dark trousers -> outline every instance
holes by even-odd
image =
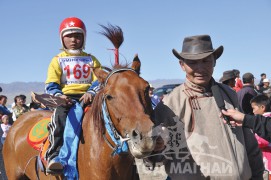
[[[68,114],[71,107],[68,107],[60,106],[56,108],[52,116],[51,121],[48,125],[49,137],[50,146],[46,153],[46,159],[50,161],[51,160],[57,156],[58,156],[60,150],[63,144],[63,136],[66,123],[66,119]],[[74,95],[69,97],[76,101],[78,101],[82,95]]]
[[[56,108],[53,115],[51,119],[51,121],[48,125],[49,136],[50,146],[46,154],[47,159],[50,160],[57,156],[58,156],[61,146],[62,148],[63,142],[63,136],[66,123],[66,120],[70,107],[66,107],[60,106]]]

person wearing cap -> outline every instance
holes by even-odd
[[[86,104],[91,102],[99,86],[97,79],[92,71],[92,67],[100,69],[101,65],[97,58],[91,54],[84,52],[86,41],[86,28],[84,22],[80,19],[76,17],[68,17],[61,22],[59,29],[60,41],[62,45],[62,51],[52,59],[48,69],[46,84],[46,93],[63,98],[67,103],[67,105],[57,107],[54,112],[52,119],[48,126],[49,132],[50,147],[46,153],[46,157],[48,161],[47,172],[59,173],[63,170],[63,166],[60,162],[56,161],[56,157],[58,156],[60,149],[63,144],[63,135],[66,123],[67,115],[72,105],[76,102],[82,101]]]
[[[261,78],[260,81],[257,86],[256,85],[257,90],[261,90],[260,89],[263,85],[263,80],[266,79],[266,75],[267,74],[264,73],[260,74]]]
[[[250,104],[251,99],[256,96],[257,96],[257,93],[255,89],[254,80],[255,79],[253,74],[249,72],[244,74],[243,74],[242,78],[243,82],[243,88],[239,91],[237,92],[237,96],[238,98],[240,111],[245,113],[246,114],[253,114],[253,110]]]
[[[264,94],[270,98],[271,96],[271,90],[270,83],[269,79],[265,78],[264,80],[263,78],[262,84],[263,82],[263,86],[261,88],[260,86],[259,93]]]
[[[232,88],[235,87],[235,81],[236,83],[235,78],[235,74],[233,70],[227,70],[229,71],[225,71],[224,70],[223,75],[220,79],[219,81],[224,84],[227,85]]]
[[[178,58],[181,69],[186,73],[186,81],[181,85],[177,87],[157,105],[154,111],[158,134],[157,141],[153,154],[144,160],[147,165],[164,162],[166,172],[172,180],[183,179],[195,180],[204,179],[253,179],[262,178],[264,168],[261,153],[253,133],[248,129],[240,127],[232,128],[228,125],[223,123],[223,118],[220,110],[212,94],[212,87],[218,87],[226,109],[233,109],[238,107],[236,92],[226,85],[217,83],[212,76],[218,59],[223,54],[223,45],[214,50],[210,35],[196,35],[198,36],[185,37],[183,43],[182,51],[180,54],[177,50],[173,49],[173,54]]]

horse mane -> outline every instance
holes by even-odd
[[[105,131],[105,130],[102,111],[102,105],[103,95],[104,89],[102,88],[95,96],[93,102],[92,101],[91,113],[92,118],[95,128],[98,132],[100,138]]]
[[[105,30],[99,33],[107,37],[112,43],[117,50],[120,47],[124,40],[122,29],[118,26],[114,26],[110,24],[108,24],[108,27],[107,27],[103,25],[99,25]]]
[[[103,117],[102,108],[103,98],[104,92],[104,88],[102,85],[101,88],[97,94],[96,94],[92,103],[92,107],[90,108],[91,114],[94,124],[95,128],[98,132],[99,136],[101,137],[104,132],[105,134],[105,129]],[[123,65],[117,64],[119,65],[114,65],[112,71],[123,68],[127,68],[129,64]]]

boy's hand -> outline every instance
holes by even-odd
[[[66,96],[66,95],[65,95],[58,96],[62,99],[65,100],[66,104],[63,106],[67,105],[65,106],[72,106],[73,104],[73,103],[72,99]]]
[[[79,101],[83,101],[84,104],[88,104],[88,103],[92,102],[93,98],[93,95],[90,93],[86,92],[79,100]]]
[[[230,117],[231,119],[230,123],[231,123],[232,126],[242,126],[242,125],[244,118],[245,114],[242,113],[234,109],[228,109],[227,111],[223,110],[222,111],[223,114]]]

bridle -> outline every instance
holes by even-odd
[[[111,155],[113,156],[117,154],[123,153],[127,153],[128,151],[128,145],[127,141],[131,140],[130,139],[128,133],[125,138],[121,136],[118,131],[115,127],[112,121],[109,113],[108,110],[106,102],[106,96],[104,93],[102,100],[102,113],[105,126],[107,132],[111,139],[114,143],[114,145],[112,145],[105,135],[105,133],[103,133],[103,137],[105,141],[108,145],[113,151]],[[120,72],[127,71],[131,71],[137,74],[138,73],[134,70],[130,68],[122,68],[114,70],[113,70],[110,72],[106,78],[104,84],[103,82],[103,86],[104,88],[107,84],[110,77],[114,74]]]

